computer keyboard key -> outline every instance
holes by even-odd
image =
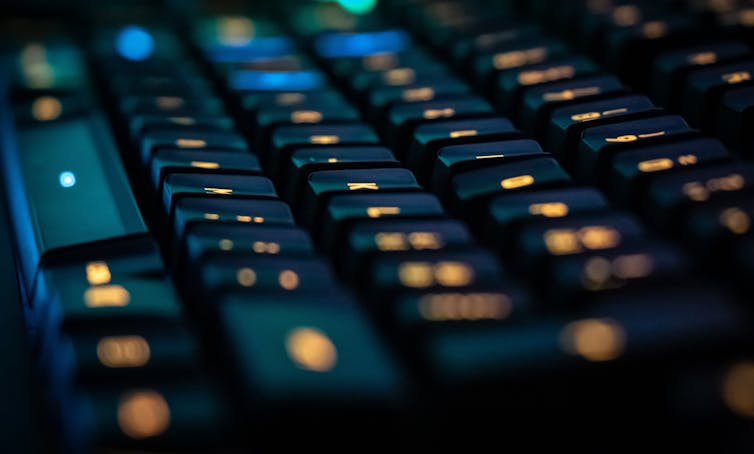
[[[456,99],[428,101],[396,104],[388,110],[388,122],[386,132],[387,141],[400,159],[404,156],[410,143],[412,131],[423,123],[433,121],[446,121],[450,119],[457,119],[487,116],[493,114],[492,108],[488,102],[478,97],[470,96]]]
[[[403,373],[376,332],[351,301],[345,297],[311,295],[303,300],[274,297],[253,297],[249,294],[235,294],[220,303],[221,324],[242,392],[240,397],[255,425],[262,424],[272,428],[290,424],[302,424],[306,427],[320,423],[330,423],[340,417],[338,427],[360,426],[366,420],[381,414],[380,410],[401,404],[406,384]],[[377,418],[381,425],[387,421]]]
[[[206,257],[201,267],[193,272],[190,286],[199,291],[202,296],[195,302],[203,306],[214,306],[220,303],[221,296],[231,291],[242,291],[254,296],[297,293],[305,299],[317,294],[334,293],[338,288],[333,274],[328,264],[319,257],[288,257],[270,254],[243,255],[216,253]],[[254,300],[250,299],[247,304],[254,304]]]
[[[722,144],[717,140],[709,138],[699,138],[695,139],[644,147],[616,154],[612,160],[610,172],[603,180],[607,187],[611,197],[615,200],[625,204],[633,203],[645,188],[647,178],[668,171],[690,168],[728,159],[730,155]]]
[[[482,143],[454,144],[443,146],[437,151],[431,183],[431,188],[443,198],[448,196],[451,179],[457,175],[466,171],[481,168],[503,162],[536,157],[543,157],[548,156],[536,141],[528,139],[517,139],[513,140],[487,141]]]
[[[340,270],[351,279],[355,279],[373,257],[387,253],[405,251],[440,250],[461,249],[471,246],[473,242],[471,235],[466,227],[461,222],[451,219],[389,219],[361,221],[354,223],[348,235],[347,242],[337,257]]]
[[[229,117],[224,115],[200,116],[178,116],[154,114],[148,114],[144,115],[134,115],[129,117],[129,129],[132,141],[137,142],[138,138],[150,130],[157,129],[190,130],[195,129],[206,130],[231,131],[234,126],[233,120]]]
[[[358,73],[348,80],[348,86],[355,93],[365,96],[370,91],[388,87],[408,87],[420,82],[431,83],[445,83],[454,81],[455,77],[450,72],[446,66],[442,65],[435,61],[430,61],[426,62],[412,62],[410,66],[402,66],[389,69],[383,71],[365,72]]]
[[[64,427],[68,449],[74,452],[89,452],[93,450],[132,449],[167,450],[220,449],[228,443],[231,432],[230,427],[231,416],[230,411],[222,395],[210,385],[202,381],[194,380],[189,382],[148,386],[129,386],[123,387],[103,386],[79,393],[64,410]]]
[[[270,226],[259,224],[252,225],[223,223],[198,222],[188,227],[184,243],[184,256],[181,262],[188,267],[194,267],[199,266],[205,257],[213,253],[225,252],[233,255],[252,256],[257,255],[308,256],[314,255],[314,248],[308,232],[297,226],[276,225]]]
[[[412,172],[403,168],[376,168],[369,169],[322,170],[313,172],[307,177],[307,181],[300,199],[294,201],[294,207],[305,224],[314,224],[317,218],[330,197],[337,193],[349,192],[396,191],[421,190]]]
[[[733,151],[748,159],[753,156],[754,142],[750,136],[749,126],[754,124],[752,113],[754,113],[754,87],[742,87],[727,91],[723,96],[716,117],[716,135],[722,139]]]
[[[390,192],[378,193],[361,192],[348,194],[337,194],[330,198],[326,206],[322,217],[317,224],[311,225],[310,228],[315,236],[320,239],[322,248],[326,251],[332,251],[344,237],[347,224],[357,220],[361,220],[404,217],[411,218],[431,217],[435,218],[444,216],[444,210],[439,200],[433,194],[422,192]]]
[[[650,240],[604,251],[595,251],[585,254],[555,258],[550,261],[539,281],[548,297],[548,302],[565,310],[571,309],[573,304],[582,304],[596,294],[604,292],[613,293],[630,286],[667,285],[671,281],[679,282],[688,277],[688,258],[680,253],[677,249],[664,243]]]
[[[677,109],[681,102],[681,94],[683,86],[683,81],[689,72],[710,65],[724,63],[743,58],[750,54],[751,50],[744,44],[740,42],[731,41],[726,42],[706,44],[679,50],[674,50],[663,53],[658,56],[653,65],[653,74],[651,86],[651,94],[658,104],[673,109]]]
[[[658,175],[649,181],[645,200],[640,201],[645,216],[651,224],[660,229],[671,231],[680,226],[681,219],[680,215],[684,208],[721,198],[738,194],[750,194],[754,179],[754,167],[748,163],[732,162],[690,169],[683,172],[671,173],[664,175]]]
[[[291,200],[299,196],[299,192],[306,183],[309,175],[313,172],[325,170],[369,168],[385,168],[393,166],[398,167],[400,163],[389,149],[380,146],[342,147],[336,146],[332,147],[306,147],[292,151],[290,162],[284,172],[277,177],[285,197]]]
[[[580,56],[549,61],[545,63],[524,66],[520,68],[501,72],[495,82],[494,95],[496,107],[506,115],[510,115],[521,110],[521,105],[523,94],[528,88],[559,81],[564,81],[591,75],[598,72],[598,67],[589,59]]]
[[[450,204],[454,212],[464,216],[473,216],[478,215],[480,205],[493,195],[518,191],[526,191],[566,185],[571,179],[556,160],[550,157],[537,157],[529,159],[497,164],[461,173],[452,178],[451,185]]]
[[[386,110],[396,104],[406,102],[420,102],[451,98],[459,98],[467,96],[472,92],[468,84],[455,79],[448,79],[439,81],[435,80],[430,82],[423,80],[415,84],[407,86],[393,86],[377,88],[369,91],[366,103],[368,107],[367,113],[371,121],[378,122],[384,118]]]
[[[197,221],[211,221],[225,223],[260,224],[266,223],[273,224],[285,224],[290,225],[294,224],[293,216],[288,205],[279,200],[261,199],[242,199],[195,197],[184,197],[177,202],[174,211],[174,232],[175,238],[182,238],[187,224]]]
[[[567,53],[567,46],[561,41],[552,40],[538,37],[524,39],[510,43],[505,43],[493,51],[476,57],[472,63],[473,74],[475,83],[480,86],[485,94],[490,93],[490,88],[494,83],[495,76],[500,72],[507,71],[513,71],[517,69],[543,63],[550,60],[562,57]]]
[[[645,117],[658,116],[660,112],[647,97],[638,95],[627,95],[604,100],[580,103],[570,106],[557,108],[551,112],[547,136],[542,138],[544,147],[557,156],[568,167],[576,157],[576,151],[583,131],[590,127],[614,122],[618,122],[635,119],[641,116]]]
[[[120,107],[121,111],[124,116],[138,115],[153,115],[186,116],[190,117],[197,116],[208,116],[221,115],[225,114],[223,105],[219,99],[213,97],[209,97],[201,99],[189,99],[178,96],[132,96],[124,98],[121,102]]]
[[[318,35],[314,41],[314,51],[320,58],[327,59],[350,57],[363,57],[373,54],[400,53],[409,49],[411,45],[411,38],[408,32],[402,29],[394,28],[353,33],[349,32],[328,32]]]
[[[501,244],[501,252],[511,268],[530,273],[550,258],[611,250],[638,239],[644,235],[644,229],[635,216],[619,212],[604,211],[606,212],[588,212],[566,217],[545,219],[538,218],[529,220],[520,226],[515,237],[509,239]]]
[[[336,77],[343,80],[346,80],[360,73],[367,72],[380,72],[402,67],[416,67],[424,64],[433,63],[433,58],[420,48],[415,45],[399,52],[373,52],[357,56],[328,59],[326,63]]]
[[[353,124],[309,125],[300,125],[282,126],[274,130],[271,137],[271,144],[272,148],[269,155],[265,156],[268,166],[267,171],[274,175],[278,174],[287,163],[293,150],[309,146],[358,145],[379,145],[380,141],[373,129],[366,124],[354,123]]]
[[[57,121],[53,120],[19,128],[15,133],[15,142],[10,142],[4,150],[3,161],[4,179],[15,195],[12,199],[9,208],[18,244],[21,274],[26,285],[31,287],[41,260],[51,259],[61,250],[75,248],[93,251],[96,247],[86,246],[97,242],[114,241],[130,236],[140,236],[146,244],[151,245],[151,237],[143,221],[107,126],[98,113],[88,117],[80,117]]]
[[[606,97],[610,95],[616,96],[624,93],[626,89],[616,77],[603,75],[583,78],[562,82],[556,82],[532,87],[523,93],[521,110],[515,112],[515,117],[519,122],[526,133],[535,137],[541,137],[550,119],[550,113],[557,108],[578,103]]]
[[[414,169],[419,179],[424,180],[428,179],[438,150],[443,147],[472,143],[478,143],[519,137],[520,133],[507,118],[499,117],[431,122],[417,126],[413,133],[413,138],[405,160],[408,167]]]
[[[306,69],[298,70],[294,69],[280,70],[247,69],[237,68],[230,71],[227,75],[227,85],[230,90],[235,92],[266,91],[270,92],[295,91],[313,91],[327,88],[327,78],[321,71],[314,69]]]
[[[554,219],[592,211],[599,211],[608,207],[608,202],[601,192],[593,188],[581,187],[552,189],[498,195],[489,202],[488,214],[483,234],[486,241],[495,249],[503,248],[516,227],[527,220],[543,218]]]
[[[175,173],[187,174],[192,173],[227,175],[258,175],[263,172],[257,156],[251,153],[241,153],[233,151],[207,149],[196,151],[173,148],[161,148],[154,153],[151,166],[152,187],[158,193],[162,192],[162,185],[168,176]]]
[[[691,129],[682,117],[668,115],[658,117],[608,124],[600,126],[588,127],[582,131],[578,152],[578,156],[574,164],[574,172],[576,177],[585,181],[593,181],[608,171],[610,163],[614,155],[622,151],[676,139],[685,138],[697,134],[695,130]]]
[[[369,304],[377,311],[390,310],[391,299],[405,292],[434,291],[459,291],[472,289],[493,287],[499,284],[504,275],[502,268],[496,258],[488,250],[471,247],[463,250],[429,250],[400,252],[378,255],[372,262],[367,279]]]
[[[739,194],[738,196],[728,197],[713,203],[697,206],[685,213],[683,225],[683,235],[688,248],[696,252],[698,256],[709,259],[714,263],[724,259],[724,266],[732,266],[730,258],[735,254],[734,250],[738,247],[739,239],[750,236],[751,226],[751,220],[754,216],[754,200],[750,194]]]
[[[200,351],[194,336],[183,327],[164,327],[159,329],[110,329],[94,330],[69,336],[65,335],[47,342],[48,350],[43,352],[43,356],[48,361],[49,373],[52,380],[59,383],[72,383],[82,386],[94,386],[104,383],[112,384],[131,385],[167,378],[178,379],[199,373],[201,365]]]
[[[203,131],[199,130],[174,130],[169,128],[149,131],[140,139],[140,156],[142,165],[147,166],[151,164],[151,160],[155,152],[161,148],[175,148],[196,151],[208,149],[217,150],[248,152],[247,142],[240,135],[230,132],[225,132],[210,130]]]
[[[241,96],[240,103],[242,109],[248,114],[255,114],[260,108],[273,106],[280,107],[287,107],[300,106],[306,104],[328,105],[334,103],[339,104],[346,103],[343,97],[339,92],[332,90],[320,90],[312,92],[300,91],[250,92]]]
[[[184,197],[223,198],[265,198],[276,199],[277,195],[272,181],[263,176],[241,175],[227,175],[195,173],[172,173],[167,176],[163,185],[162,200],[165,215],[172,218],[176,203]]]
[[[692,71],[686,76],[681,103],[681,111],[690,124],[700,129],[712,132],[713,120],[725,92],[734,88],[751,85],[752,74],[754,74],[754,61],[747,60],[740,62],[713,66]]]
[[[291,106],[279,106],[263,107],[258,110],[255,117],[252,121],[255,126],[255,134],[261,136],[270,132],[270,128],[280,125],[295,124],[314,124],[323,123],[356,122],[360,119],[359,112],[347,103],[333,103],[323,104],[306,102]]]

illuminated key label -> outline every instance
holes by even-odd
[[[89,284],[93,285],[97,285],[106,284],[110,282],[111,278],[111,273],[109,268],[105,261],[95,261],[93,262],[88,262],[86,266],[86,274]]]
[[[88,288],[84,293],[84,301],[87,307],[95,308],[98,307],[122,307],[128,305],[130,302],[130,293],[127,289],[120,285],[102,285]]]
[[[585,319],[571,322],[562,329],[560,339],[563,350],[570,354],[580,356],[589,361],[598,362],[613,360],[619,357],[624,351],[626,339],[625,331],[619,323],[610,319]]]
[[[378,184],[374,182],[348,182],[347,185],[349,190],[353,191],[356,190],[378,190],[379,188]]]
[[[170,424],[170,409],[164,397],[159,392],[152,390],[140,390],[125,394],[120,400],[117,413],[118,423],[123,433],[134,439],[143,439],[157,436],[165,432]]]
[[[110,336],[102,338],[98,343],[96,349],[98,358],[103,365],[110,368],[135,367],[141,367],[148,363],[150,356],[150,348],[148,342],[143,337],[136,335],[131,336]]]
[[[285,340],[285,347],[288,355],[292,362],[299,368],[316,372],[326,372],[333,369],[337,362],[337,350],[334,344],[324,332],[314,327],[298,327],[289,332]]]
[[[511,313],[513,306],[512,302],[507,295],[499,293],[439,293],[425,295],[419,300],[418,309],[421,316],[425,319],[431,321],[457,321],[461,320],[470,321],[489,319],[501,320],[507,318]]]
[[[502,180],[500,184],[503,189],[514,189],[531,185],[535,182],[533,175],[521,175],[519,176],[513,177]]]

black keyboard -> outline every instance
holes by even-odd
[[[108,2],[36,6],[13,1],[0,21],[3,47],[1,112],[0,272],[5,296],[0,311],[0,412],[2,452],[285,452],[296,449],[477,451],[557,448],[593,452],[680,450],[754,452],[754,163],[754,52],[754,3],[739,1],[540,0],[536,1],[385,0],[324,2]]]

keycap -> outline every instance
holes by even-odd
[[[575,175],[585,181],[592,181],[599,175],[607,171],[610,161],[615,154],[622,150],[631,149],[650,144],[691,136],[695,134],[682,117],[669,115],[659,117],[623,122],[591,127],[582,131],[578,154],[578,158],[574,164]]]
[[[647,97],[638,95],[628,95],[600,101],[581,103],[570,106],[557,108],[551,114],[547,135],[544,139],[544,146],[568,166],[575,158],[576,150],[583,131],[592,126],[635,119],[639,117],[649,117],[659,115],[659,111]]]
[[[162,184],[168,175],[175,173],[181,173],[185,174],[191,172],[197,173],[258,175],[263,172],[257,156],[251,153],[241,153],[234,151],[217,150],[207,149],[199,151],[165,148],[156,151],[153,157],[151,166],[152,186],[158,192],[162,192]]]
[[[366,276],[358,276],[372,258],[380,254],[403,251],[442,250],[463,248],[469,246],[473,243],[471,235],[465,226],[458,221],[449,219],[387,219],[356,221],[350,230],[346,244],[339,253],[339,268],[352,279]]]
[[[284,186],[283,193],[289,200],[299,197],[301,188],[310,174],[320,170],[359,168],[382,168],[401,165],[390,150],[384,147],[374,146],[344,147],[312,147],[298,149],[292,152],[289,164],[284,172],[280,175],[278,180]]]
[[[431,186],[433,190],[442,197],[447,197],[451,179],[456,175],[465,171],[485,167],[495,163],[546,155],[537,142],[529,139],[517,139],[513,140],[489,141],[489,142],[442,146],[437,152],[435,160]]]
[[[212,97],[201,99],[189,99],[179,96],[134,96],[126,97],[121,103],[120,108],[123,114],[127,116],[134,115],[155,115],[159,114],[173,116],[207,116],[220,115],[224,114],[224,109],[219,99]]]
[[[490,200],[484,235],[485,240],[497,250],[505,246],[506,242],[511,236],[515,228],[527,220],[541,218],[560,218],[576,214],[593,211],[599,211],[607,207],[608,203],[602,193],[592,188],[580,187],[540,190],[499,195]]]
[[[388,87],[408,87],[413,85],[420,81],[436,83],[447,83],[455,80],[446,67],[435,61],[427,61],[425,62],[410,62],[408,66],[395,67],[382,71],[360,72],[348,81],[350,89],[363,97],[368,91]]]
[[[612,159],[611,170],[604,180],[613,199],[625,203],[632,203],[644,189],[647,177],[675,169],[683,169],[727,159],[731,157],[720,142],[714,139],[706,138],[699,138],[660,145],[642,147],[635,150],[618,153]]]
[[[356,57],[379,53],[398,53],[407,49],[410,45],[410,35],[403,29],[388,29],[358,33],[326,33],[318,36],[314,42],[315,52],[322,58]]]
[[[519,132],[508,119],[500,117],[492,117],[467,120],[456,120],[432,122],[417,126],[413,133],[413,137],[405,160],[407,165],[415,171],[421,180],[426,180],[430,175],[430,170],[435,159],[437,151],[442,147],[458,144],[469,143],[486,142],[497,140],[514,138],[518,136]]]
[[[314,248],[308,233],[298,226],[279,225],[269,226],[262,224],[256,224],[197,222],[188,227],[184,243],[184,262],[188,262],[194,266],[199,266],[204,257],[212,253],[226,252],[230,254],[245,255],[269,254],[287,256],[306,256],[314,254]]]
[[[703,203],[726,194],[748,193],[754,180],[754,169],[748,164],[732,162],[691,169],[687,171],[656,176],[648,184],[646,199],[641,201],[644,214],[652,224],[665,230],[671,230],[677,227],[679,213],[685,206]]]
[[[357,193],[335,195],[329,199],[322,217],[317,224],[309,226],[315,237],[319,238],[324,250],[331,251],[344,235],[348,223],[358,220],[405,217],[437,217],[445,215],[443,208],[437,197],[431,194],[422,192],[389,192],[379,193],[361,192]]]
[[[174,234],[176,238],[181,238],[188,223],[196,221],[212,221],[260,224],[264,223],[279,224],[294,224],[293,216],[287,204],[278,200],[253,199],[209,198],[203,197],[184,197],[177,202],[174,209]]]
[[[454,212],[467,216],[473,216],[485,200],[496,194],[524,190],[541,189],[564,185],[570,181],[570,177],[562,168],[555,159],[548,157],[543,157],[498,164],[458,174],[451,181],[452,192],[450,198],[450,203]]]
[[[496,107],[507,115],[520,110],[523,91],[530,87],[553,82],[568,80],[589,75],[597,71],[597,66],[590,60],[583,57],[570,57],[532,65],[528,65],[512,70],[501,72],[495,83],[494,92]]]
[[[526,272],[534,269],[549,257],[553,257],[580,254],[591,251],[604,251],[616,248],[626,243],[638,239],[645,231],[634,216],[625,213],[608,211],[606,212],[590,212],[566,217],[546,219],[532,219],[521,226],[516,237],[510,238],[500,246],[503,254],[511,268]]]
[[[220,304],[220,318],[230,356],[238,374],[241,394],[240,398],[244,408],[253,409],[260,423],[302,422],[306,420],[332,422],[333,418],[342,422],[338,427],[358,421],[363,422],[363,418],[349,419],[355,415],[368,417],[400,404],[406,384],[400,370],[373,328],[347,297],[320,297],[313,295],[305,301],[266,297],[254,298],[239,294],[230,296]],[[269,421],[270,415],[276,415],[283,420]]]
[[[272,181],[262,176],[202,174],[198,173],[171,173],[165,180],[163,187],[162,201],[165,214],[172,218],[175,211],[174,207],[179,200],[185,197],[194,197],[201,196],[206,199],[217,198],[278,198]]]
[[[311,91],[325,88],[327,83],[325,75],[321,72],[317,70],[297,70],[287,71],[240,69],[232,70],[228,75],[228,85],[231,90],[240,91]]]
[[[137,236],[151,244],[151,238],[141,216],[113,142],[100,115],[96,114],[60,121],[53,120],[17,129],[15,150],[6,150],[3,167],[6,181],[16,192],[9,207],[14,226],[19,249],[20,268],[26,285],[31,286],[41,260],[54,257],[60,250],[71,248],[88,249],[85,245],[96,242],[115,242],[127,236]],[[62,144],[69,148],[69,152],[60,153]]]
[[[470,93],[470,87],[461,81],[453,79],[428,81],[424,80],[418,83],[406,86],[392,86],[376,88],[369,91],[366,103],[369,108],[368,114],[370,121],[377,122],[384,118],[388,109],[396,104],[404,102],[419,102],[430,101],[442,98],[460,98],[466,96]]]
[[[503,277],[503,272],[496,258],[488,251],[473,247],[462,251],[435,251],[429,250],[414,252],[410,251],[375,257],[371,267],[369,293],[370,305],[375,306],[375,311],[388,310],[386,306],[391,298],[403,292],[432,290],[434,291],[465,290],[497,285]]]
[[[754,107],[754,87],[743,87],[727,91],[722,97],[720,105],[715,119],[716,131],[716,135],[719,137],[735,152],[746,158],[751,158],[752,141],[748,133],[748,128],[752,123],[751,117],[752,107]]]
[[[525,91],[522,97],[522,110],[516,113],[524,131],[533,136],[539,137],[543,134],[550,119],[550,113],[557,108],[581,102],[585,102],[609,95],[617,95],[625,91],[623,85],[614,76],[596,76],[561,82],[556,82],[533,87]]]
[[[266,294],[273,295],[286,295],[294,292],[305,295],[307,299],[318,293],[333,293],[337,288],[334,277],[328,264],[318,257],[283,257],[275,254],[259,255],[244,255],[213,253],[204,260],[201,268],[193,273],[196,280],[193,286],[205,296],[196,302],[202,305],[216,305],[223,294],[233,291],[248,291],[251,296],[258,297]]]
[[[682,278],[688,278],[688,259],[676,249],[666,244],[651,240],[604,251],[597,251],[575,256],[568,256],[552,259],[544,269],[544,273],[539,279],[543,289],[552,305],[568,311],[570,304],[582,304],[595,295],[601,293],[614,293],[628,287],[660,285],[668,285],[671,281],[683,282]]]
[[[388,143],[393,145],[393,150],[400,159],[405,153],[408,146],[412,130],[424,122],[431,121],[446,120],[452,118],[477,117],[492,113],[492,107],[483,99],[476,97],[466,97],[452,100],[439,100],[398,104],[390,108],[388,112],[388,122],[386,135]]]
[[[754,62],[746,61],[699,69],[690,72],[686,78],[684,86],[681,106],[684,117],[688,119],[689,123],[702,129],[707,129],[708,126],[724,92],[734,87],[749,85],[754,68]]]
[[[270,155],[266,157],[268,164],[268,171],[274,175],[278,173],[280,168],[286,164],[293,149],[307,146],[338,145],[379,145],[379,139],[373,130],[367,125],[358,123],[354,124],[332,125],[302,125],[282,126],[274,130],[271,137],[272,150]]]
[[[278,107],[293,106],[299,106],[305,104],[316,104],[327,105],[333,103],[342,104],[346,102],[338,91],[324,89],[310,92],[304,91],[278,91],[266,92],[262,91],[245,93],[240,100],[241,106],[244,111],[250,113],[255,113],[262,107],[268,107],[273,105]]]
[[[131,116],[129,122],[129,128],[131,135],[131,139],[136,142],[140,136],[153,129],[175,129],[189,130],[197,128],[202,130],[207,129],[213,129],[223,131],[228,131],[232,130],[234,124],[231,118],[225,115],[199,116],[195,115],[187,116],[177,116],[153,114]]]
[[[679,50],[669,51],[658,55],[653,65],[653,74],[651,86],[651,94],[658,104],[671,108],[676,108],[680,105],[683,81],[688,73],[695,69],[709,65],[723,63],[744,57],[750,52],[747,46],[739,42],[723,42],[696,46]]]
[[[169,129],[165,130],[154,130],[145,134],[141,140],[140,155],[142,165],[150,165],[153,154],[159,149],[164,147],[195,151],[205,149],[233,151],[231,150],[243,151],[247,151],[248,147],[244,139],[237,134],[230,132],[223,132],[210,130],[206,131],[193,130],[189,131],[174,130]]]
[[[128,449],[139,448],[160,450],[169,449],[199,449],[222,446],[228,439],[230,411],[219,392],[203,381],[190,381],[185,383],[163,384],[157,386],[107,387],[95,388],[79,395],[64,408],[63,413],[71,416],[64,421],[68,448],[79,452],[119,447]]]
[[[688,247],[698,255],[716,266],[719,262],[723,267],[735,269],[735,260],[731,260],[740,246],[743,238],[750,236],[751,220],[754,215],[754,204],[749,194],[743,193],[707,204],[697,206],[685,213],[682,225],[682,233]]]
[[[491,88],[494,84],[494,79],[497,72],[516,70],[520,68],[540,64],[549,60],[561,57],[566,53],[566,47],[563,42],[535,37],[531,39],[524,39],[510,43],[505,43],[492,52],[477,57],[472,64],[474,79],[483,89],[484,93],[489,93]]]

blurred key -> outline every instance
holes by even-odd
[[[378,88],[369,91],[368,99],[365,101],[369,109],[368,114],[371,121],[379,121],[386,116],[386,112],[392,105],[404,102],[419,102],[430,101],[442,98],[459,98],[470,94],[470,88],[467,84],[455,79],[450,79],[441,81],[430,81],[422,80],[421,82],[407,86],[394,86]]]
[[[754,124],[752,120],[752,112],[754,112],[754,87],[743,87],[727,91],[722,97],[720,105],[715,115],[716,134],[735,152],[746,158],[751,158],[754,142],[750,136],[750,125]]]
[[[195,197],[200,195],[207,199],[216,198],[278,198],[271,179],[261,176],[239,175],[225,175],[198,173],[171,173],[165,180],[162,193],[162,201],[165,214],[172,218],[176,202],[185,197]]]
[[[458,221],[449,219],[392,219],[388,218],[379,220],[365,220],[356,222],[350,230],[347,243],[339,255],[340,259],[339,264],[343,272],[352,279],[356,278],[372,258],[380,254],[403,251],[438,250],[456,249],[470,246],[473,242],[470,234],[466,227]]]
[[[195,197],[184,197],[177,202],[174,211],[174,233],[177,238],[181,238],[188,223],[195,221],[213,221],[252,224],[270,223],[275,224],[294,224],[293,216],[287,204],[278,200],[217,198]]]
[[[358,193],[333,195],[329,200],[322,217],[317,224],[310,226],[315,235],[321,240],[323,249],[330,251],[341,239],[345,233],[346,225],[357,220],[405,217],[435,217],[444,216],[444,210],[439,200],[432,194],[421,192],[387,192],[379,193],[360,192]]]
[[[231,90],[242,92],[247,91],[311,91],[325,88],[327,83],[325,75],[317,70],[283,71],[268,71],[244,69],[235,69],[228,76],[228,85]]]
[[[599,211],[608,207],[608,202],[600,192],[592,188],[579,187],[575,188],[554,189],[498,195],[490,201],[486,225],[484,229],[484,238],[496,249],[506,248],[506,243],[515,228],[527,220],[541,218],[560,218],[590,211]]]
[[[754,201],[749,194],[739,194],[710,203],[697,206],[685,213],[682,228],[683,234],[689,248],[711,263],[715,263],[717,269],[717,262],[725,269],[736,269],[735,260],[731,260],[740,246],[741,239],[751,237],[752,218],[754,214]]]
[[[241,97],[241,105],[244,110],[250,113],[256,113],[260,108],[273,106],[282,107],[289,107],[300,106],[306,104],[317,104],[328,105],[332,103],[343,104],[345,101],[342,95],[335,90],[322,90],[308,92],[306,91],[282,91],[264,92],[264,91],[244,93]]]
[[[684,49],[671,51],[658,55],[653,66],[653,74],[651,88],[652,97],[661,105],[674,109],[678,108],[681,101],[681,93],[683,85],[683,81],[688,73],[696,69],[709,65],[729,62],[744,57],[750,53],[749,47],[736,41],[716,44],[707,44]]]
[[[231,118],[223,115],[199,116],[174,116],[155,114],[148,114],[146,115],[135,115],[130,118],[129,125],[132,140],[137,141],[140,136],[152,129],[181,129],[188,130],[198,128],[203,130],[210,129],[214,129],[222,131],[229,131],[233,129],[234,124]]]
[[[493,52],[476,57],[472,65],[475,81],[480,86],[486,94],[490,92],[490,88],[494,85],[495,74],[500,71],[508,71],[543,63],[543,62],[561,57],[566,53],[566,47],[563,42],[536,37],[531,39],[525,39],[508,43],[504,43]]]
[[[189,99],[179,96],[132,96],[124,98],[119,107],[125,116],[135,115],[157,115],[159,114],[173,116],[205,116],[222,115],[225,109],[218,98],[210,97],[199,99]]]
[[[750,85],[754,68],[754,62],[747,60],[740,62],[713,66],[708,68],[698,69],[690,72],[686,78],[684,86],[681,106],[683,115],[688,119],[689,123],[701,129],[707,130],[711,128],[713,116],[718,108],[721,98],[725,92],[731,89]]]
[[[606,211],[608,212],[589,212],[567,217],[544,219],[540,218],[532,219],[521,226],[517,236],[502,244],[502,251],[511,267],[526,272],[531,272],[547,258],[610,250],[637,239],[644,234],[644,230],[635,217],[624,213]]]
[[[754,168],[749,164],[731,162],[690,169],[682,172],[659,175],[652,179],[649,183],[646,199],[642,200],[642,208],[646,217],[654,226],[670,231],[677,227],[679,212],[686,206],[704,203],[717,197],[728,195],[749,193],[754,182]]]
[[[399,29],[390,29],[386,30],[372,31],[360,33],[328,33],[318,36],[314,43],[315,52],[322,58],[357,57],[378,53],[398,53],[407,49],[410,44],[410,36],[406,31]]]

